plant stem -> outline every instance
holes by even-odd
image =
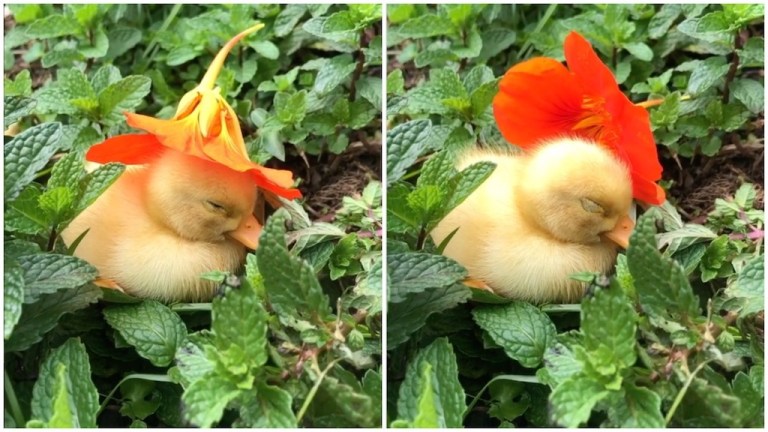
[[[170,306],[171,310],[178,312],[183,312],[206,311],[211,311],[212,303],[178,303]]]
[[[527,53],[526,52],[531,45],[531,41],[543,28],[549,20],[554,13],[557,7],[557,4],[551,4],[547,9],[532,33],[531,32],[521,48],[518,52],[522,54],[517,60],[521,60],[527,57]]]
[[[541,307],[541,311],[546,313],[565,312],[581,312],[581,304],[548,304],[550,305],[545,305]]]
[[[5,370],[4,381],[4,387],[7,401],[10,406],[11,413],[15,422],[16,422],[16,427],[21,428],[26,424],[23,414],[14,390],[12,381],[11,381],[7,370]]]
[[[740,59],[739,58],[737,51],[742,48],[741,37],[738,29],[735,34],[734,47],[733,54],[733,58],[726,76],[723,88],[723,103],[726,104],[729,102],[730,92],[730,85],[734,79],[737,71]]]
[[[310,390],[296,417],[297,421],[298,425],[301,421],[318,390],[321,384],[325,377],[335,364],[339,362],[342,359],[338,358],[329,363],[329,364],[321,373],[318,378],[314,385]]]
[[[468,406],[463,415],[463,419],[469,414],[476,404],[481,396],[492,383],[496,381],[503,380],[521,382],[529,383],[542,384],[536,376],[526,375],[498,375],[487,382],[483,388],[475,396],[472,401]]]
[[[157,42],[157,34],[158,34],[166,30],[171,24],[180,10],[183,5],[181,4],[175,4],[161,26],[155,34],[152,39],[143,52],[142,57],[146,58],[151,50],[154,48]],[[152,58],[150,58],[151,63]]]
[[[665,418],[665,424],[668,426],[675,412],[685,395],[688,389],[696,375],[699,372],[710,362],[708,360],[701,363],[689,376],[686,382],[679,392],[674,401],[670,409]]]
[[[173,382],[170,377],[164,374],[132,374],[123,378],[110,392],[106,397],[100,406],[96,414],[96,417],[105,409],[108,402],[112,397],[119,387],[125,382],[130,379],[143,379],[148,381],[163,382]]]
[[[349,101],[352,102],[355,100],[356,96],[357,88],[356,89],[357,83],[361,76],[364,68],[365,58],[364,48],[367,48],[368,42],[366,39],[366,33],[364,28],[360,34],[359,48],[357,54],[357,63],[351,80],[349,92]]]

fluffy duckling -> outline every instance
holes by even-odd
[[[551,141],[528,153],[512,154],[489,150],[474,150],[460,157],[457,168],[461,169],[480,161],[494,162],[497,166],[493,173],[480,187],[438,224],[431,234],[437,245],[458,227],[443,253],[467,268],[470,276],[487,283],[498,295],[533,302],[575,302],[582,296],[585,288],[583,283],[570,279],[568,275],[583,271],[606,272],[613,265],[617,252],[617,245],[626,246],[633,224],[628,215],[632,201],[632,186],[628,168],[607,150],[595,143],[580,139],[566,138]]]
[[[85,231],[89,230],[75,250],[75,254],[97,267],[102,278],[112,279],[130,295],[165,301],[203,301],[211,298],[216,290],[216,283],[200,279],[202,273],[215,270],[234,271],[242,264],[247,248],[256,249],[261,226],[253,215],[257,192],[250,175],[167,148],[152,164],[129,167],[112,186],[72,222],[61,235],[68,246]]]

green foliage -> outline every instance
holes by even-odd
[[[673,201],[647,210],[639,219],[627,252],[619,255],[613,276],[577,274],[590,285],[580,305],[533,305],[499,297],[487,291],[469,288],[465,268],[440,254],[451,236],[437,246],[427,235],[445,215],[486,179],[495,167],[480,163],[459,172],[454,168],[456,156],[473,147],[509,147],[494,122],[490,105],[500,78],[513,64],[538,55],[563,59],[562,40],[573,29],[589,39],[631,101],[664,100],[648,109],[661,157],[689,164],[741,144],[762,151],[763,69],[762,5],[436,5],[389,5],[387,96],[388,94],[387,205],[389,307],[388,312],[388,410],[391,427],[437,427],[449,425],[443,412],[467,406],[455,427],[698,427],[763,427],[763,405],[764,213],[758,206],[759,189],[746,183],[731,196],[714,199],[714,210],[696,223],[684,222]],[[441,403],[443,385],[455,392],[458,383],[464,404]],[[424,360],[437,346],[449,346],[440,362]]]
[[[221,272],[200,275],[220,283],[219,295],[210,303],[166,305],[93,285],[98,269],[71,254],[77,245],[64,246],[60,234],[74,218],[97,199],[127,168],[118,163],[87,170],[83,155],[91,145],[117,134],[130,133],[123,112],[137,112],[159,118],[171,117],[182,95],[198,84],[218,49],[233,36],[261,20],[265,28],[236,45],[216,83],[239,117],[248,152],[261,164],[274,156],[295,166],[332,164],[338,155],[364,148],[377,152],[381,144],[381,5],[110,5],[9,5],[13,23],[5,33],[5,203],[4,310],[6,425],[37,427],[378,427],[381,423],[382,191],[380,182],[369,181],[362,193],[346,196],[335,214],[313,223],[300,202],[283,202],[283,208],[267,219],[258,251],[247,256],[246,269],[237,276]]]

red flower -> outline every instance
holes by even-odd
[[[269,169],[251,161],[247,153],[238,119],[234,111],[214,86],[217,77],[231,48],[246,35],[263,28],[264,24],[259,24],[242,32],[229,41],[216,56],[200,84],[182,97],[174,117],[169,121],[132,113],[125,113],[129,126],[149,132],[145,134],[127,134],[110,138],[92,147],[86,155],[86,159],[99,163],[120,162],[127,164],[148,164],[167,147],[197,157],[224,165],[236,171],[249,173],[257,186],[289,199],[301,197],[300,190],[292,188],[293,176],[290,171]]]
[[[544,57],[534,58],[516,65],[505,74],[500,83],[500,89],[493,102],[494,114],[500,131],[508,141],[525,149],[532,148],[551,138],[566,135],[574,135],[594,140],[608,148],[629,166],[633,185],[633,195],[637,200],[656,205],[663,203],[665,199],[665,191],[655,183],[661,178],[662,168],[660,164],[646,109],[635,105],[621,92],[609,68],[603,64],[587,40],[574,31],[565,38],[564,51],[568,69],[556,60]]]

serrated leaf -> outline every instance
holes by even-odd
[[[554,389],[550,396],[551,415],[556,422],[562,426],[572,428],[577,427],[589,419],[592,409],[599,402],[610,394],[599,384],[579,374],[567,379]]]
[[[206,331],[191,334],[178,349],[175,355],[175,362],[182,378],[181,383],[186,387],[200,379],[208,373],[213,371],[214,365],[206,356],[205,351],[206,346],[213,346],[212,335]]]
[[[267,360],[266,336],[268,315],[260,303],[255,291],[250,285],[246,284],[240,288],[230,290],[222,297],[215,298],[212,305],[212,323],[211,328],[214,334],[214,340],[220,350],[224,350],[235,345],[241,349],[251,368],[257,368],[263,366]]]
[[[347,80],[350,75],[355,69],[356,65],[351,56],[347,54],[342,54],[329,60],[318,73],[315,79],[312,91],[321,95],[325,95],[329,93]]]
[[[719,80],[725,76],[730,66],[726,61],[724,57],[717,56],[711,57],[699,63],[697,67],[693,69],[688,82],[688,92],[693,95],[698,95],[702,93],[719,82]]]
[[[72,190],[78,190],[78,184],[80,179],[84,174],[84,164],[82,155],[75,152],[70,152],[56,163],[52,169],[51,175],[48,181],[48,188],[66,187]]]
[[[298,427],[297,420],[292,408],[293,399],[290,393],[276,386],[269,385],[260,381],[250,393],[244,393],[241,397],[240,413],[242,426],[252,428],[294,428]]]
[[[227,379],[214,372],[210,372],[200,379],[196,381],[185,390],[182,399],[184,406],[184,417],[190,422],[196,426],[203,428],[208,428],[220,420],[227,405],[238,396],[239,390]]]
[[[50,294],[62,289],[73,289],[92,281],[98,274],[98,270],[82,259],[72,256],[50,253],[18,257],[19,266],[24,270],[25,290],[24,304],[35,303],[43,294]]]
[[[450,192],[449,198],[444,209],[445,216],[451,211],[457,207],[473,192],[492,174],[496,167],[495,163],[489,162],[478,162],[467,167],[449,180],[447,186]]]
[[[430,74],[430,79],[426,84],[416,87],[407,93],[406,97],[408,98],[407,111],[417,113],[446,114],[452,111],[443,102],[447,100],[464,101],[471,105],[470,97],[466,90],[457,73],[448,69],[433,69]]]
[[[110,186],[114,183],[117,179],[126,169],[125,165],[117,163],[109,163],[99,167],[99,168],[85,176],[81,181],[81,190],[83,191],[77,204],[77,212],[81,211],[89,206]]]
[[[417,404],[418,407],[417,414],[413,420],[412,427],[417,428],[439,428],[446,423],[440,416],[437,409],[437,404],[435,399],[435,395],[432,384],[432,366],[428,363],[423,364],[420,384],[421,388]]]
[[[100,289],[89,284],[77,288],[61,290],[54,293],[41,296],[37,302],[23,306],[21,317],[12,335],[5,345],[5,350],[9,352],[22,351],[41,340],[43,335],[55,327],[59,319],[63,314],[73,312],[86,307],[103,296]]]
[[[430,37],[450,34],[454,31],[452,23],[448,18],[441,15],[429,14],[424,14],[417,17],[409,19],[391,31],[401,37],[414,39]]]
[[[458,283],[452,285],[427,289],[421,293],[408,295],[406,299],[399,303],[391,303],[388,308],[387,317],[387,349],[392,350],[407,340],[415,332],[424,326],[429,316],[453,308],[459,304],[467,301],[471,296],[470,288]]]
[[[183,321],[176,313],[166,306],[154,300],[146,300],[142,303],[114,305],[106,307],[103,312],[106,320],[129,344],[135,347],[137,352],[140,356],[149,360],[153,365],[161,367],[169,365],[173,359],[176,352],[187,336],[187,331]]]
[[[152,80],[146,76],[131,75],[111,84],[98,94],[98,99],[99,111],[101,118],[109,120],[116,121],[122,118],[122,112],[132,110],[141,103],[142,99],[150,92]]]
[[[33,235],[37,235],[49,230],[51,221],[39,208],[38,199],[42,193],[43,187],[35,183],[32,183],[23,189],[16,199],[7,204],[7,208],[5,214],[5,230],[9,232],[15,232]]]
[[[432,125],[429,120],[416,120],[401,124],[391,129],[387,133],[387,184],[390,185],[401,178],[426,148],[431,135]]]
[[[284,124],[289,125],[301,123],[306,115],[307,107],[307,93],[304,89],[300,91],[292,94],[280,92],[276,93],[274,97],[274,104],[276,116],[279,121]]]
[[[53,14],[46,17],[34,21],[26,27],[26,35],[32,38],[45,39],[70,35],[75,35],[81,33],[81,27],[77,20],[72,16],[57,14]]]
[[[264,40],[258,40],[249,43],[248,45],[251,47],[261,56],[268,59],[275,60],[280,56],[280,50],[275,44],[270,41]]]
[[[531,304],[522,302],[513,302],[508,304],[477,307],[472,312],[475,322],[490,335],[493,340],[502,347],[508,356],[516,360],[525,367],[534,368],[541,363],[546,348],[553,343],[556,332],[555,326],[547,315]]]
[[[652,215],[646,213],[639,218],[626,253],[628,265],[641,306],[647,311],[662,317],[669,316],[671,311],[678,317],[685,317],[692,318],[698,316],[700,312],[698,298],[694,295],[684,270],[675,261],[670,258],[662,256],[656,247],[654,220]]]
[[[388,292],[390,303],[397,303],[405,301],[408,295],[420,293],[427,289],[451,285],[467,277],[467,271],[460,265],[448,257],[426,253],[411,252],[402,254],[390,254],[387,259],[387,270],[389,286]]]
[[[7,262],[4,269],[4,281],[3,285],[4,295],[4,301],[3,305],[4,315],[4,339],[8,339],[12,333],[21,316],[25,290],[23,269],[15,263],[10,266]]]
[[[666,423],[661,411],[661,399],[658,394],[646,388],[636,386],[632,384],[627,384],[622,389],[617,398],[611,401],[609,405],[608,414],[617,427],[624,428],[661,428],[665,427]]]
[[[36,105],[36,101],[30,98],[14,96],[4,96],[4,128],[8,128],[12,124],[16,122],[25,116],[31,113]]]
[[[58,142],[61,136],[61,123],[44,123],[26,130],[16,136],[4,146],[4,166],[5,200],[11,200],[16,198],[21,190],[34,179],[37,172],[43,168],[58,149]]]
[[[108,42],[108,49],[105,56],[106,58],[111,59],[118,58],[136,46],[142,40],[142,33],[138,28],[124,27],[119,27],[110,30],[107,34]]]
[[[289,315],[307,318],[317,315],[323,316],[329,312],[329,301],[322,289],[312,267],[308,263],[293,255],[288,251],[285,241],[285,218],[281,216],[272,216],[268,221],[262,233],[256,254],[259,270],[264,279],[264,285],[271,305],[281,312]]]
[[[76,428],[80,426],[78,420],[74,415],[74,410],[73,408],[74,402],[71,397],[68,383],[67,368],[64,364],[58,363],[56,369],[56,379],[53,391],[54,396],[52,405],[53,407],[53,412],[50,419],[47,423],[47,427],[58,428]]]
[[[296,4],[287,4],[280,12],[275,19],[274,24],[274,29],[273,29],[275,36],[280,37],[288,36],[301,19],[307,10],[306,5]]]
[[[62,345],[51,353],[41,365],[39,377],[34,386],[31,407],[33,417],[47,422],[54,416],[54,404],[56,396],[57,379],[56,375],[57,365],[66,365],[66,375],[73,404],[73,421],[78,427],[91,428],[96,428],[96,414],[99,408],[97,390],[91,378],[91,371],[89,358],[84,344],[77,338],[70,338]]]
[[[618,362],[621,369],[631,367],[636,362],[635,343],[635,337],[637,316],[628,298],[624,296],[617,283],[613,283],[608,289],[601,289],[592,296],[584,299],[581,306],[581,331],[584,336],[584,347],[589,351],[595,351],[601,346],[607,347],[613,356],[613,360]]]
[[[419,416],[419,397],[424,387],[423,380],[423,374],[427,365],[431,366],[430,377],[439,427],[446,428],[457,428],[462,426],[464,413],[466,409],[465,394],[458,379],[458,369],[453,349],[447,338],[439,338],[418,353],[408,365],[405,378],[400,387],[400,392],[397,404],[397,410],[399,416],[412,422]]]
[[[762,84],[757,81],[749,79],[740,79],[733,82],[730,87],[732,96],[737,100],[744,104],[751,112],[757,114],[764,111],[764,89]]]

